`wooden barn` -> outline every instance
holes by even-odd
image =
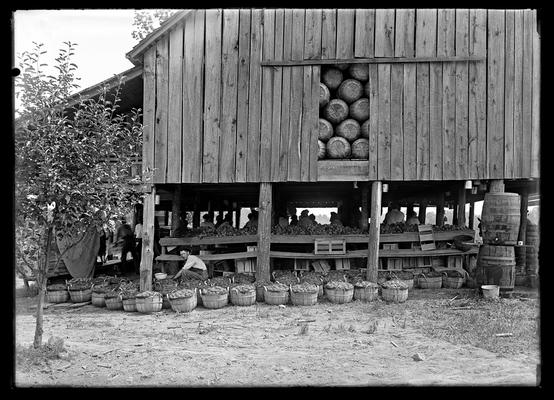
[[[142,70],[144,139],[141,159],[144,187],[141,290],[151,289],[153,268],[160,263],[183,260],[169,250],[175,246],[188,246],[211,266],[210,274],[228,271],[255,271],[257,279],[268,279],[275,269],[305,270],[334,262],[336,268],[367,268],[367,279],[376,282],[378,271],[460,265],[464,257],[477,254],[475,249],[465,252],[446,244],[461,234],[474,235],[474,203],[483,200],[487,193],[518,193],[518,241],[524,240],[528,195],[539,194],[540,168],[540,25],[536,10],[433,9],[200,9],[178,12],[137,45],[126,56]],[[436,208],[432,250],[425,250],[419,231],[389,232],[379,225],[382,209],[393,202],[410,211],[417,206],[421,224],[426,225],[425,209]],[[287,227],[297,208],[334,207],[344,229],[338,233],[314,229],[310,233],[295,234]],[[212,235],[199,233],[201,215],[231,214],[234,233],[227,236],[215,230]],[[333,121],[331,139],[321,140],[322,121],[345,106],[347,115]],[[258,212],[257,231],[242,231],[241,209]],[[330,83],[340,74],[337,84],[353,80],[351,98]],[[453,209],[451,229],[444,228],[445,209]],[[188,230],[181,227],[185,214],[192,215]],[[365,99],[357,115],[354,111],[359,99]],[[153,252],[158,243],[161,247],[159,256]],[[328,109],[332,101],[338,108]]]

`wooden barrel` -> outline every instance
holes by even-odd
[[[369,66],[366,64],[351,64],[349,67],[348,71],[349,73],[353,78],[363,82],[368,81],[369,77]]]
[[[480,285],[498,285],[501,291],[509,291],[513,290],[515,283],[515,257],[514,246],[481,245],[479,251],[477,280]]]
[[[336,131],[336,135],[344,138],[351,142],[355,141],[360,135],[360,124],[355,120],[350,118],[343,121],[337,126]]]
[[[351,104],[349,107],[349,113],[350,117],[358,121],[359,122],[363,122],[369,118],[369,99],[364,97],[359,99]]]
[[[349,113],[349,108],[347,103],[340,99],[333,99],[324,107],[323,112],[325,119],[334,124],[338,124],[347,118]]]
[[[482,235],[484,244],[509,245],[516,245],[518,237],[520,221],[520,198],[517,193],[486,193],[484,199],[481,220]]]
[[[370,97],[370,88],[369,81],[365,83],[364,88],[364,96],[368,98]]]
[[[326,85],[329,90],[336,90],[340,85],[344,79],[343,74],[340,69],[334,68],[328,68],[323,74],[321,78],[322,82]]]
[[[528,221],[526,227],[526,244],[535,247],[537,250],[539,247],[539,232],[538,225],[533,224]]]
[[[349,142],[345,138],[337,136],[333,136],[327,143],[327,154],[329,158],[341,159],[345,158],[349,158],[351,154],[351,147]]]
[[[351,148],[352,158],[361,159],[368,159],[369,157],[369,143],[368,139],[364,138],[359,138],[352,143]]]
[[[330,93],[329,89],[325,84],[320,82],[320,86],[319,103],[319,107],[321,108],[328,104],[330,100]]]
[[[345,79],[340,85],[337,91],[337,97],[343,100],[348,104],[350,104],[362,97],[363,93],[363,87],[362,83],[355,79]]]
[[[333,136],[334,132],[333,126],[330,122],[325,119],[321,118],[319,118],[319,126],[318,139],[324,142],[326,142]]]
[[[514,251],[515,255],[516,274],[520,274],[525,275],[526,267],[526,248],[524,247],[515,247]]]
[[[323,141],[319,140],[318,141],[318,159],[324,159],[326,156],[326,145]]]

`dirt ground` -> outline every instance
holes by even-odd
[[[483,301],[470,303],[473,310],[462,304],[475,297],[472,289],[412,289],[406,304],[391,304],[381,301],[366,303],[356,301],[346,304],[333,304],[322,298],[317,305],[305,307],[288,305],[284,308],[260,303],[247,307],[230,306],[215,310],[198,307],[190,313],[180,314],[165,309],[153,315],[113,311],[88,305],[73,309],[46,308],[44,320],[44,341],[53,335],[62,338],[69,353],[69,359],[56,359],[40,365],[15,365],[15,387],[46,386],[112,387],[161,386],[232,386],[247,387],[280,386],[499,385],[537,385],[540,356],[538,330],[531,334],[517,330],[521,323],[514,319],[513,325],[503,325],[493,318],[498,309],[520,309],[530,316],[530,324],[535,324],[539,317],[537,296],[499,300],[489,304]],[[16,346],[29,347],[33,341],[35,318],[31,305],[36,303],[35,298],[16,298]],[[468,315],[482,315],[475,325],[467,326]],[[514,331],[511,337],[495,337],[507,329]],[[471,339],[472,334],[484,335],[489,336]],[[417,352],[422,361],[413,359]]]

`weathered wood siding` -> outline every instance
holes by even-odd
[[[318,65],[297,65],[302,60],[373,58],[428,58],[426,62],[369,64],[370,86],[370,155],[367,165],[367,179],[402,180],[514,179],[539,177],[540,149],[540,40],[535,10],[427,9],[212,9],[192,11],[144,52],[144,112],[145,130],[143,156],[145,168],[154,168],[153,183],[318,181],[317,143],[319,79],[322,68]],[[481,61],[432,61],[438,57],[461,57],[465,56],[487,57]],[[292,65],[262,66],[262,61],[289,61]]]

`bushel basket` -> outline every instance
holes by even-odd
[[[396,302],[400,303],[406,301],[408,297],[408,288],[382,288],[381,293],[383,300],[392,302]]]
[[[418,279],[418,284],[420,288],[425,289],[440,289],[442,286],[442,280],[443,280],[442,276],[427,276],[424,274],[420,274],[420,276]]]
[[[256,300],[256,289],[252,286],[251,290],[244,292],[235,287],[230,289],[230,300],[233,305],[240,306],[249,306],[255,304]]]
[[[354,284],[354,292],[353,297],[355,300],[366,301],[372,301],[377,299],[379,294],[379,285],[375,284],[373,285],[369,285],[369,281],[367,285],[361,284]]]
[[[443,272],[442,282],[442,286],[445,288],[449,288],[458,289],[462,287],[465,281],[465,275],[468,275],[467,271],[464,270],[463,272],[464,273],[456,271],[455,275],[454,273]]]
[[[135,302],[136,306],[136,310],[139,312],[144,313],[158,312],[162,310],[162,303],[163,303],[161,294],[157,292],[152,292],[146,297],[142,297],[141,293],[137,294]]]
[[[136,298],[132,297],[134,298],[130,298],[124,299],[122,300],[123,310],[127,312],[135,312],[137,311],[136,304]]]
[[[290,294],[290,298],[293,305],[302,306],[309,306],[317,304],[318,295],[318,291],[312,292],[295,292],[291,290]]]
[[[47,301],[53,303],[63,303],[68,301],[70,297],[70,295],[67,290],[55,290],[53,291],[47,291]]]
[[[105,297],[105,293],[101,292],[92,292],[91,298],[92,304],[93,305],[97,307],[104,307],[106,306]]]
[[[275,305],[283,305],[288,303],[290,298],[289,290],[287,289],[280,291],[267,290],[267,287],[264,287],[264,300],[266,304]]]
[[[341,282],[331,281],[325,285],[325,293],[327,298],[330,302],[339,304],[351,302],[353,298],[354,291],[354,287],[352,284],[345,282]]]
[[[70,297],[72,302],[76,303],[85,302],[91,301],[92,297],[92,290],[90,287],[89,289],[77,290],[71,290],[69,291]]]
[[[176,312],[189,312],[197,307],[197,289],[195,288],[186,291],[184,290],[180,290],[168,295],[168,299],[170,303],[172,310]],[[191,291],[193,294],[189,295]],[[181,296],[180,294],[184,294]]]
[[[121,297],[118,294],[117,296],[107,297],[105,298],[106,308],[109,310],[121,310],[123,309],[123,305]]]

